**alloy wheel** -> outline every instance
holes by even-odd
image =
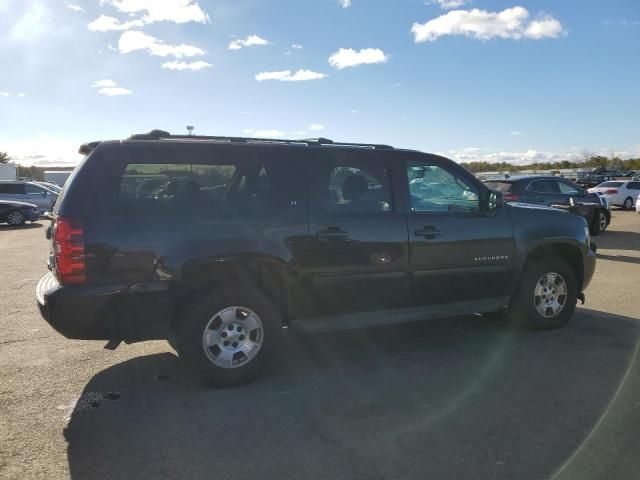
[[[545,318],[551,318],[557,316],[565,306],[567,298],[567,285],[563,277],[556,273],[550,272],[542,275],[536,284],[534,292],[534,304],[538,313]]]

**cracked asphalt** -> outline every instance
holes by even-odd
[[[184,478],[269,479],[293,478],[320,479],[640,479],[640,367],[636,359],[640,340],[640,215],[616,210],[610,230],[593,240],[599,245],[597,270],[584,304],[565,328],[550,332],[522,332],[494,319],[468,317],[338,333],[296,337],[263,377],[250,385],[224,390],[205,389],[185,370],[164,341],[120,346],[115,352],[102,349],[104,342],[69,341],[52,330],[39,316],[34,297],[35,284],[44,273],[48,248],[42,222],[16,230],[0,225],[0,479]]]

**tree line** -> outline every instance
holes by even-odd
[[[567,160],[559,162],[540,162],[529,164],[517,165],[507,162],[462,162],[461,165],[473,173],[485,172],[504,171],[545,170],[578,169],[603,167],[607,169],[627,171],[640,171],[640,158],[623,160],[616,156],[609,157],[598,155],[586,155],[583,159],[572,161]]]

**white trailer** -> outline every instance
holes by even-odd
[[[0,164],[0,180],[13,180],[13,181],[17,180],[17,167],[14,165]]]
[[[72,171],[44,171],[44,181],[47,182],[54,183],[62,187],[66,181],[69,176],[71,175]]]

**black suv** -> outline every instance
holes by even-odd
[[[590,193],[576,184],[564,178],[552,176],[540,176],[529,175],[525,176],[514,176],[507,178],[486,180],[485,184],[488,188],[502,192],[505,202],[517,202],[549,206],[558,205],[568,206],[573,201],[577,213],[585,217],[589,226],[592,235],[598,235],[606,230],[611,220],[611,207],[605,196],[594,193]]]
[[[501,193],[490,190],[468,171],[444,157],[379,145],[345,144],[323,139],[295,141],[217,137],[183,137],[156,131],[121,141],[94,142],[80,148],[88,154],[67,182],[52,216],[50,271],[37,285],[36,296],[43,316],[58,332],[73,339],[106,339],[112,349],[119,343],[165,338],[206,381],[218,386],[238,383],[256,373],[268,352],[282,346],[289,326],[313,332],[476,313],[503,312],[534,329],[561,327],[572,315],[594,273],[595,256],[585,219],[552,208],[503,205]]]

